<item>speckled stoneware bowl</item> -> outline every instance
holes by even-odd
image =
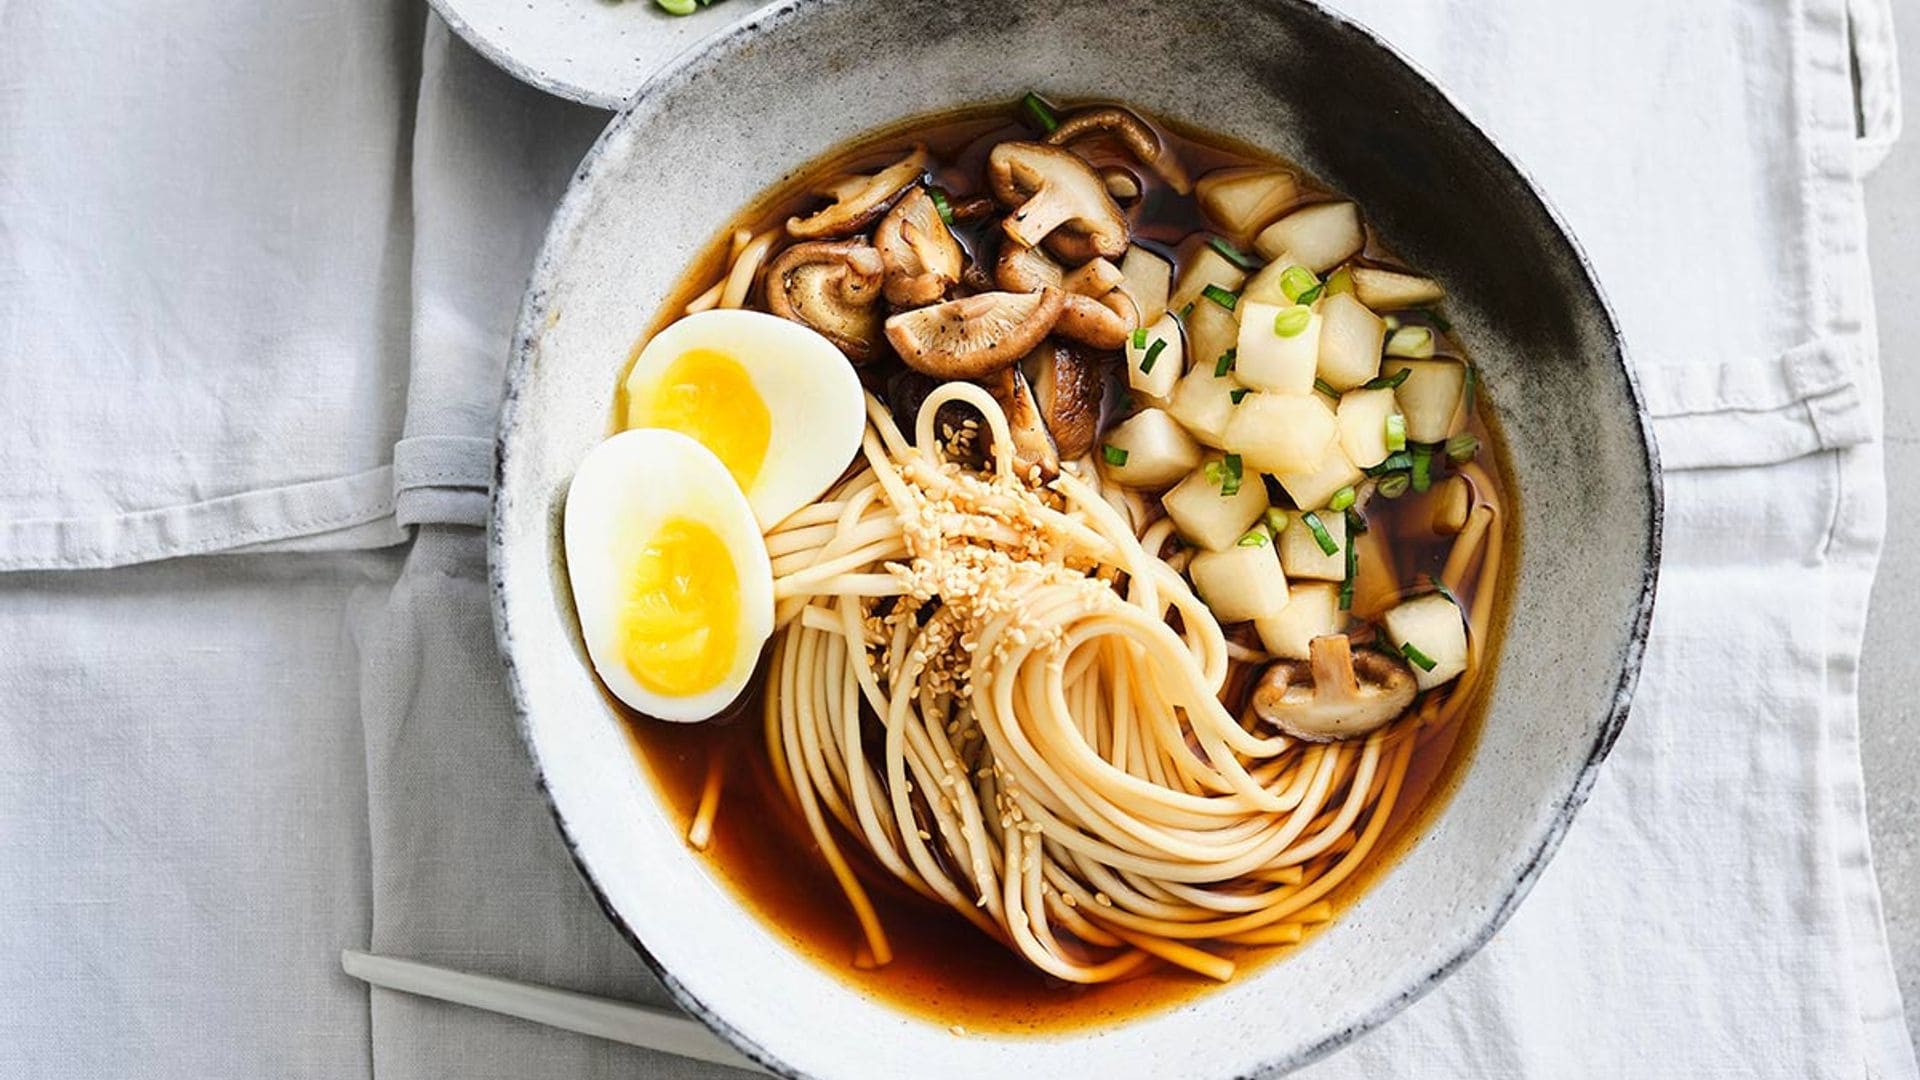
[[[774,5],[681,58],[646,86],[590,154],[555,218],[522,312],[501,436],[491,555],[498,630],[533,759],[567,841],[607,910],[687,1009],[776,1073],[832,1077],[1228,1077],[1281,1072],[1331,1051],[1393,1015],[1468,958],[1506,920],[1554,850],[1624,721],[1647,628],[1657,564],[1660,508],[1653,448],[1613,321],[1575,245],[1523,175],[1442,93],[1366,30],[1309,5],[1192,0],[1029,2],[1025,0],[825,0]],[[1296,953],[1180,1007],[1111,1027],[1034,1038],[962,1035],[864,997],[791,948],[739,904],[683,841],[596,687],[576,632],[560,560],[560,512],[570,472],[603,433],[621,364],[688,261],[740,206],[831,147],[912,114],[1017,97],[1029,87],[1062,98],[1117,98],[1284,153],[1359,201],[1392,248],[1448,285],[1448,310],[1485,373],[1485,385],[1510,441],[1524,531],[1512,617],[1484,734],[1457,791],[1418,844],[1335,924]]]
[[[725,0],[681,17],[669,14],[651,0],[430,0],[431,6],[454,31],[497,66],[530,85],[568,99],[608,109],[620,108],[660,65],[714,31],[754,11],[764,0]]]

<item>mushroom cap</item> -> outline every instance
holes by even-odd
[[[1043,250],[1009,239],[1001,244],[994,268],[994,278],[1000,288],[1011,291],[1024,292],[1038,291],[1048,287],[1063,288],[1066,274],[1062,267]]]
[[[1047,140],[1050,145],[1060,146],[1084,136],[1097,133],[1111,134],[1128,148],[1135,158],[1152,170],[1177,194],[1186,195],[1192,190],[1191,178],[1171,150],[1164,145],[1158,134],[1136,115],[1117,106],[1105,106],[1077,112],[1063,119]]]
[[[1020,477],[1038,479],[1050,480],[1058,476],[1060,457],[1054,440],[1041,414],[1028,381],[1018,365],[1010,365],[981,381],[1005,412],[1012,443],[1012,458],[1016,472]]]
[[[1107,191],[1104,181],[1083,159],[1067,150],[1045,144],[1018,141],[999,143],[989,153],[988,178],[997,199],[1013,211],[1002,222],[1007,235],[1029,248],[1048,240],[1052,251],[1079,262],[1094,256],[1119,258],[1130,240],[1127,219]]]
[[[920,178],[932,160],[924,146],[916,146],[908,156],[872,175],[848,177],[824,188],[821,193],[834,199],[828,206],[807,217],[793,216],[787,222],[788,233],[797,239],[814,239],[848,236],[866,227],[882,215],[896,195]]]
[[[1414,678],[1407,666],[1378,652],[1368,651],[1355,655],[1345,634],[1316,637],[1309,643],[1309,661],[1278,661],[1268,667],[1253,691],[1251,706],[1260,717],[1293,737],[1315,742],[1337,741],[1371,733],[1400,715],[1413,701],[1417,691]]]
[[[1061,316],[1055,327],[1056,334],[1102,350],[1117,350],[1125,347],[1128,337],[1139,324],[1138,307],[1131,294],[1123,288],[1116,288],[1097,298],[1070,292],[1066,294]]]
[[[884,268],[878,251],[860,240],[803,242],[785,249],[767,268],[765,293],[768,308],[773,314],[808,326],[829,339],[856,364],[874,358],[884,337],[879,308]]]
[[[885,269],[884,293],[889,302],[904,307],[920,306],[941,300],[961,276],[964,253],[926,190],[916,185],[897,201],[882,219],[873,237]]]
[[[1049,339],[1042,343],[1021,362],[1039,414],[1063,459],[1076,459],[1091,451],[1098,434],[1098,424],[1105,384],[1098,363],[1071,346]]]
[[[1015,362],[1043,339],[1061,315],[1064,293],[1049,287],[1038,292],[987,292],[895,314],[885,321],[886,336],[909,367],[946,379],[979,379]]]
[[[1113,350],[1124,348],[1127,337],[1139,324],[1138,306],[1131,294],[1121,287],[1124,277],[1116,266],[1104,258],[1097,258],[1068,273],[1045,252],[1010,240],[1002,245],[995,266],[997,284],[1004,289],[1015,291],[1034,291],[1049,287],[1060,287],[1065,293],[1062,315],[1054,329],[1055,333],[1098,349]]]

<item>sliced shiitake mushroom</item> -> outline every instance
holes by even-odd
[[[1015,362],[1046,336],[1060,316],[1065,294],[1053,287],[1034,292],[987,292],[895,314],[885,321],[885,334],[903,360],[912,368],[946,379],[979,379]]]
[[[885,268],[884,292],[889,302],[902,307],[923,306],[943,299],[960,278],[964,252],[939,213],[938,207],[924,188],[914,187],[887,212],[874,233],[874,243]]]
[[[1293,737],[1315,742],[1335,741],[1368,734],[1399,716],[1413,701],[1417,691],[1414,675],[1404,664],[1371,649],[1356,655],[1346,634],[1318,636],[1309,643],[1309,661],[1278,661],[1269,666],[1254,689],[1251,705],[1260,717]]]
[[[1050,339],[1044,341],[1023,360],[1021,365],[1041,418],[1051,434],[1061,459],[1075,460],[1091,451],[1097,438],[1104,383],[1098,362],[1069,345]]]
[[[1058,475],[1060,457],[1053,439],[1037,405],[1026,377],[1018,365],[1010,365],[981,381],[1005,412],[1012,444],[1011,451],[1016,473],[1022,477],[1034,477],[1049,481]]]
[[[917,146],[906,158],[874,174],[844,177],[820,189],[818,193],[834,200],[826,207],[807,217],[792,216],[787,223],[787,231],[797,239],[812,239],[848,236],[865,228],[879,218],[898,194],[921,177],[932,160],[924,146]]]
[[[1049,145],[1061,146],[1090,134],[1103,133],[1111,135],[1126,146],[1136,159],[1153,171],[1177,194],[1186,195],[1193,189],[1191,179],[1171,149],[1165,146],[1155,131],[1137,116],[1123,108],[1108,106],[1079,111],[1065,118],[1047,138]]]
[[[1077,264],[1093,257],[1117,258],[1124,253],[1130,235],[1126,219],[1094,169],[1071,151],[1040,143],[1006,142],[994,147],[988,157],[988,174],[996,199],[1013,211],[1002,222],[1008,237],[1030,248],[1047,241],[1050,250]]]
[[[774,314],[810,327],[829,339],[856,364],[872,359],[880,348],[883,332],[879,308],[885,267],[877,250],[863,241],[810,241],[789,247],[768,265],[765,290],[768,309]]]
[[[1032,291],[1055,286],[1066,292],[1061,318],[1055,329],[1056,333],[1099,349],[1109,350],[1123,348],[1128,335],[1139,325],[1138,305],[1124,287],[1125,277],[1109,260],[1097,258],[1069,273],[1043,251],[1010,240],[1003,245],[996,264],[996,279],[1001,288],[1016,291]]]

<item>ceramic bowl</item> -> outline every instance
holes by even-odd
[[[528,747],[565,837],[605,908],[685,1007],[776,1073],[830,1077],[1226,1077],[1281,1072],[1338,1048],[1426,992],[1490,938],[1538,876],[1586,794],[1625,718],[1651,611],[1661,516],[1653,447],[1614,322],[1575,244],[1525,176],[1435,86],[1368,31],[1308,4],[1212,1],[822,0],[774,5],[678,59],[640,92],[587,158],[554,220],[522,311],[501,432],[490,550],[497,625]],[[1335,923],[1297,952],[1175,1009],[1109,1027],[1036,1037],[961,1035],[863,996],[782,942],[690,852],[599,693],[576,634],[560,558],[560,511],[570,472],[603,433],[621,364],[693,254],[754,196],[834,146],[901,118],[971,103],[1014,100],[1029,88],[1062,98],[1116,98],[1280,152],[1358,200],[1391,247],[1450,288],[1448,310],[1485,374],[1485,388],[1510,441],[1524,533],[1509,631],[1483,734],[1455,794],[1415,846]]]
[[[431,6],[454,31],[491,62],[518,79],[547,92],[582,103],[609,109],[619,109],[663,63],[715,30],[751,13],[763,0],[724,0],[684,16],[672,16],[650,0],[430,0]]]

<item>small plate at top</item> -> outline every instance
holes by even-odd
[[[557,96],[606,109],[619,109],[663,63],[714,31],[764,6],[759,0],[720,0],[684,16],[671,15],[651,0],[429,0],[432,7],[456,33],[491,62],[523,82]]]

